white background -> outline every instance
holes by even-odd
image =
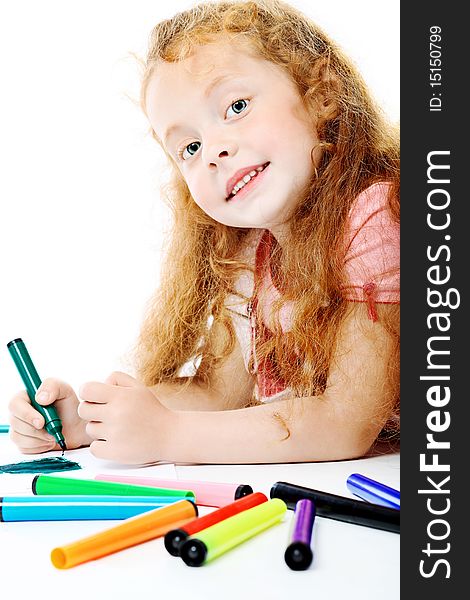
[[[194,4],[186,1],[128,0],[20,0],[0,3],[0,206],[0,422],[6,422],[8,399],[22,386],[5,344],[13,338],[22,337],[28,347],[41,377],[56,376],[70,382],[77,389],[83,381],[105,378],[114,368],[133,373],[127,356],[138,333],[145,305],[157,283],[162,234],[168,214],[158,195],[165,168],[159,148],[148,135],[148,125],[135,102],[139,95],[139,70],[132,53],[144,57],[150,31],[156,22]],[[334,0],[310,1],[290,0],[292,4],[316,20],[355,61],[380,104],[394,121],[399,119],[399,0]]]

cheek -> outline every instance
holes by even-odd
[[[278,117],[279,111],[268,111],[264,118],[253,123],[245,134],[245,140],[250,139],[265,153],[274,157],[280,153],[284,161],[292,162],[295,166],[300,160],[304,163],[309,161],[310,153],[318,141],[309,124],[294,114],[294,108],[284,112],[283,118]]]
[[[274,119],[268,112],[263,117],[250,120],[239,132],[239,142],[241,147],[249,145],[256,149],[260,149],[266,152],[267,151],[275,149],[282,144],[283,138],[285,138],[286,130],[283,129],[278,119]]]
[[[203,176],[189,175],[185,179],[192,197],[196,204],[205,212],[211,216],[211,207],[213,207],[214,201],[214,195],[213,190]]]

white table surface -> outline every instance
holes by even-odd
[[[288,540],[293,512],[289,511],[282,522],[199,568],[188,567],[180,559],[168,555],[160,538],[66,570],[57,570],[50,561],[50,550],[113,526],[119,521],[73,521],[0,523],[0,559],[3,587],[10,589],[14,597],[35,600],[108,600],[183,597],[193,600],[238,600],[242,599],[281,600],[303,598],[362,600],[394,600],[399,599],[400,535],[393,533],[319,517],[315,521],[313,533],[314,560],[308,570],[297,572],[290,570],[284,562],[283,555]],[[67,457],[80,463],[83,470],[64,472],[64,476],[92,477],[99,472],[113,472],[167,478],[244,483],[269,496],[271,485],[277,481],[285,481],[354,498],[346,487],[346,479],[351,473],[359,472],[399,490],[400,484],[400,452],[391,452],[358,460],[316,463],[269,465],[162,465],[135,469],[95,459],[86,448],[66,453]],[[32,476],[0,474],[0,496],[18,494],[28,489]],[[0,464],[32,459],[17,452],[6,435],[0,435]],[[200,516],[214,509],[201,507]]]

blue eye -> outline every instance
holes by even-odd
[[[193,142],[189,144],[182,150],[181,155],[181,159],[185,160],[194,155],[199,149],[202,143],[198,142]]]
[[[233,116],[233,115],[229,115],[229,111],[231,111],[232,110],[234,115],[238,115],[246,109],[250,101],[245,99],[239,99],[235,101],[234,101],[227,110],[226,115],[227,116]]]

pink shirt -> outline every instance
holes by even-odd
[[[400,288],[399,251],[399,224],[393,221],[387,203],[388,183],[375,183],[357,196],[351,208],[345,236],[344,253],[345,282],[342,288],[346,301],[367,302],[369,318],[374,322],[378,319],[375,303],[399,303]],[[269,322],[273,302],[281,297],[272,280],[270,270],[265,264],[269,259],[269,239],[270,233],[266,231],[261,237],[256,250],[255,277],[261,277],[259,298],[262,303],[261,310],[264,323],[264,330],[269,336],[269,328],[265,325]],[[256,365],[259,400],[267,402],[279,398],[288,392],[285,382],[274,375],[274,367],[268,359]],[[290,331],[292,319],[292,303],[286,303],[281,309],[279,317],[283,331]],[[258,326],[252,322],[252,327]]]
[[[378,318],[374,308],[375,302],[386,303],[400,303],[400,224],[393,221],[387,204],[388,183],[376,183],[368,188],[358,196],[349,213],[349,225],[346,239],[345,268],[346,282],[343,288],[345,299],[352,301],[366,301],[369,305],[369,316],[374,322]]]

